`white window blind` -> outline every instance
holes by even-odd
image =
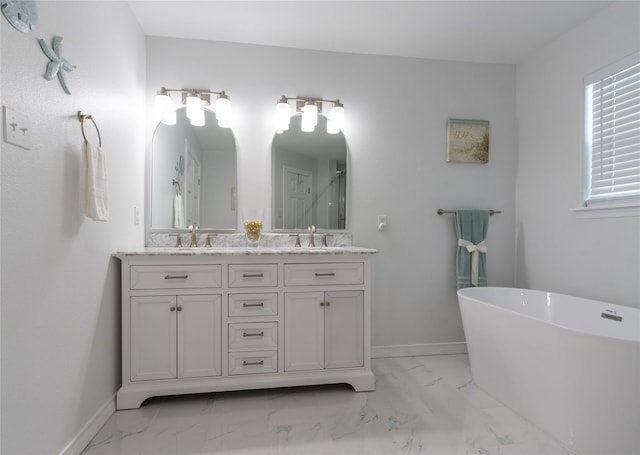
[[[605,71],[587,81],[587,138],[588,183],[585,200],[586,206],[601,203],[640,202],[640,58],[633,56],[634,63],[629,64],[628,60],[614,70]]]

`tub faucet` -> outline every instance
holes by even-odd
[[[194,224],[193,224],[188,227],[191,233],[191,240],[190,247],[197,247],[197,238],[196,233],[198,229],[198,226]]]
[[[316,231],[316,227],[313,225],[309,226],[308,225],[309,237],[309,242],[308,246],[311,247],[315,247],[314,236],[314,235]]]

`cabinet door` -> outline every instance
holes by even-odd
[[[146,296],[144,297],[131,297],[130,301],[131,331],[131,381],[138,381],[176,378],[176,296]]]
[[[359,367],[363,366],[364,353],[363,338],[363,325],[364,297],[362,291],[334,291],[325,293],[325,368],[336,368]]]
[[[315,370],[324,369],[324,292],[302,292],[300,293],[285,293],[284,298],[285,323],[284,340],[284,364],[285,371]]]
[[[178,338],[177,342],[178,350],[178,378],[185,378],[221,376],[221,295],[190,295],[190,296],[177,296],[177,310]]]

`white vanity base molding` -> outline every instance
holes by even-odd
[[[146,398],[155,396],[325,384],[348,383],[357,391],[374,390],[375,381],[370,365],[370,256],[376,250],[349,247],[323,250],[243,248],[197,249],[150,249],[115,254],[122,262],[122,386],[117,395],[117,409],[138,408]]]

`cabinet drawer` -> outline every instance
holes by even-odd
[[[262,373],[273,373],[277,372],[277,351],[240,352],[233,352],[229,354],[229,375],[253,374]]]
[[[196,288],[221,287],[221,265],[178,265],[176,266],[132,266],[130,269],[130,289],[143,289]]]
[[[273,316],[277,315],[277,293],[259,293],[255,294],[229,294],[228,309],[229,317],[266,316]]]
[[[315,264],[284,264],[284,286],[319,285],[360,284],[364,283],[364,263],[317,263]]]
[[[243,264],[239,265],[229,265],[229,271],[228,282],[229,287],[272,287],[277,286],[277,264]]]
[[[277,349],[277,322],[268,322],[266,323],[235,323],[229,324],[229,350],[271,348]]]

